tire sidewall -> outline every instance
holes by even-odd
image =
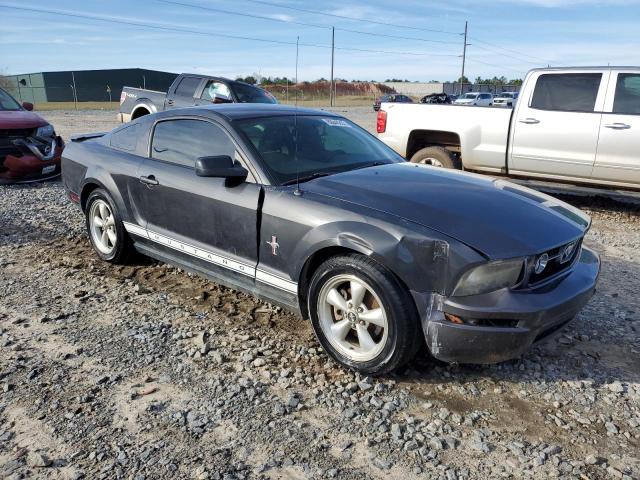
[[[441,162],[443,166],[442,168],[452,169],[456,168],[452,159],[451,156],[444,151],[437,148],[431,147],[427,147],[420,150],[414,154],[411,158],[411,163],[421,163],[420,160],[427,157],[431,157],[436,159]]]
[[[85,212],[85,223],[90,242],[95,253],[103,260],[109,262],[117,262],[122,259],[126,250],[126,242],[129,241],[118,211],[112,198],[105,190],[99,188],[91,192],[87,200]],[[91,208],[94,202],[99,199],[108,204],[114,218],[117,243],[115,247],[109,254],[105,254],[96,248],[93,237],[91,233],[90,216]]]
[[[346,257],[340,257],[346,260],[343,264],[337,267],[328,268],[327,263],[323,264],[314,275],[310,284],[308,299],[308,309],[315,336],[325,350],[340,363],[365,374],[375,374],[381,371],[386,371],[385,367],[394,359],[398,345],[398,312],[394,302],[387,292],[389,285],[382,285],[378,278],[379,272],[371,272],[361,264]],[[387,342],[380,354],[371,360],[360,362],[350,359],[333,346],[324,334],[320,325],[317,307],[318,297],[323,285],[333,277],[343,274],[354,275],[367,283],[373,288],[383,304],[387,318]]]

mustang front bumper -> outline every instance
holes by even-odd
[[[535,289],[521,291],[505,289],[487,294],[465,297],[451,297],[444,299],[442,310],[444,314],[450,314],[462,319],[465,323],[454,323],[445,318],[423,322],[427,344],[433,356],[446,362],[467,363],[495,363],[519,357],[535,343],[560,330],[570,322],[594,294],[601,261],[596,253],[583,247],[580,257],[569,274],[560,279]]]

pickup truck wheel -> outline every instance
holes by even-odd
[[[408,292],[391,272],[376,262],[362,255],[354,254],[332,257],[320,266],[313,276],[310,284],[308,307],[315,335],[327,353],[340,364],[367,375],[379,375],[389,373],[412,359],[422,343],[423,336],[420,330],[417,312]]]
[[[123,263],[133,250],[131,243],[120,217],[109,194],[104,189],[95,189],[88,197],[86,211],[86,226],[93,249],[102,260],[113,263]]]
[[[410,161],[413,163],[424,164],[439,167],[454,169],[460,169],[460,164],[459,160],[455,158],[445,149],[441,147],[427,147],[418,151],[412,156]]]

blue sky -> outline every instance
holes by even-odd
[[[464,21],[469,20],[468,60],[465,73],[469,77],[503,75],[509,78],[520,78],[529,68],[548,65],[640,65],[640,41],[637,35],[640,16],[640,0],[494,0],[487,2],[472,0],[405,0],[401,2],[341,0],[318,1],[288,0],[265,0],[269,5],[253,0],[174,0],[180,3],[271,18],[279,21],[234,15],[157,0],[108,1],[38,0],[0,0],[0,5],[34,9],[30,12],[0,7],[0,73],[9,74],[45,71],[137,67],[180,72],[200,72],[233,77],[259,73],[265,76],[294,76],[296,36],[300,36],[299,80],[311,80],[330,75],[330,52],[331,26],[336,26],[335,76],[348,79],[382,80],[392,77],[422,81],[456,79],[460,73]],[[100,17],[118,21],[149,24],[162,28],[189,30],[219,35],[201,35],[47,14],[43,10]],[[361,21],[304,12],[286,7],[322,11],[334,15],[357,18]],[[224,37],[224,35],[247,37],[282,42],[278,44]],[[371,21],[410,27],[402,28],[375,24]],[[390,38],[381,35],[406,37],[411,39]],[[320,27],[305,26],[294,22],[312,24]]]

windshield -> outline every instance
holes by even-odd
[[[513,98],[514,94],[512,93],[506,92],[505,92],[498,94],[498,97],[501,98]]]
[[[245,84],[239,83],[233,83],[231,86],[240,103],[261,103],[274,104],[278,102],[271,94],[262,89]]]
[[[460,97],[458,98],[469,99],[474,99],[479,95],[476,93],[467,93]]]
[[[367,132],[350,121],[339,117],[305,116],[277,116],[236,121],[238,129],[248,138],[259,154],[265,168],[276,183],[280,185],[295,180],[297,176],[302,177],[337,173],[376,164],[403,163],[403,158]],[[297,150],[296,147],[296,123],[297,125]]]
[[[4,90],[0,89],[0,111],[16,111],[23,110],[19,103]]]

